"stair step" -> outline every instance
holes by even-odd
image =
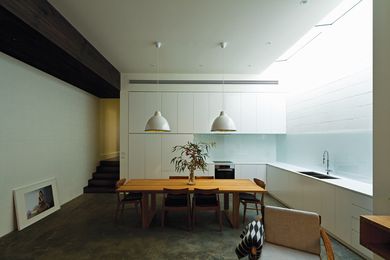
[[[119,172],[119,167],[111,166],[97,166],[96,168],[96,172],[108,173],[111,172]]]
[[[100,161],[100,165],[103,166],[110,166],[119,167],[119,161],[114,161],[106,160],[102,160],[104,161]]]
[[[88,181],[88,186],[102,186],[111,187],[115,187],[116,182],[115,180],[103,179],[91,179],[89,180]]]
[[[96,172],[92,174],[93,179],[108,179],[115,180],[115,181],[119,180],[119,172]]]
[[[92,186],[94,187],[87,186],[85,187],[84,188],[84,193],[115,193],[115,188],[107,187],[98,187]]]

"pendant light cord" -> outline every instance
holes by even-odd
[[[161,44],[161,42],[156,42],[156,46],[157,50],[156,57],[157,63],[156,61],[157,79],[157,89],[160,94],[160,110],[161,110],[160,112],[162,113],[162,94],[160,89],[159,80],[159,71],[160,73],[159,64],[159,55]]]
[[[222,54],[222,60],[223,64],[222,69],[222,100],[222,111],[225,111],[224,92],[225,88],[224,84],[225,82],[225,59],[224,50],[226,47],[227,43],[225,42],[221,42]]]

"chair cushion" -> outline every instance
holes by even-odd
[[[252,193],[253,194],[249,193],[240,193],[239,195],[239,199],[242,200],[254,202],[260,202],[260,200],[256,198],[256,196]]]
[[[123,201],[130,201],[141,200],[142,198],[142,193],[127,193],[122,200]]]
[[[264,242],[261,255],[261,259],[273,259],[278,260],[276,259],[291,260],[307,260],[316,259],[316,260],[320,259],[319,255],[314,254],[282,246],[276,245],[268,242]]]
[[[265,238],[267,242],[308,252],[319,255],[320,253],[320,218],[318,214],[311,212],[282,208],[266,206],[264,216],[265,234]]]
[[[218,204],[218,202],[215,194],[196,194],[195,198],[195,202],[196,206],[217,206]]]

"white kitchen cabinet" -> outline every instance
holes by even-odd
[[[145,178],[145,138],[146,134],[130,134],[129,137],[129,164],[128,171],[129,169],[128,178],[131,179],[141,179]]]
[[[174,164],[169,163],[172,159],[172,158],[179,155],[179,152],[177,152],[173,153],[172,150],[175,145],[183,145],[187,143],[189,141],[193,141],[193,135],[185,134],[177,134],[172,135],[162,135],[161,139],[162,146],[161,150],[162,152],[161,156],[162,174],[161,173],[162,178],[169,178],[169,176],[174,175],[188,175],[188,172],[180,173],[176,172],[175,169]]]
[[[209,110],[208,114],[209,118],[209,128],[207,132],[210,132],[211,126],[215,118],[217,118],[222,110],[223,96],[223,94],[221,93],[208,93],[208,106]]]
[[[145,178],[161,178],[161,135],[159,134],[146,134],[145,137],[145,172],[144,174]]]
[[[238,179],[249,179],[253,180],[253,178],[256,178],[262,180],[266,183],[266,165],[260,164],[236,164],[235,167],[235,178]]]
[[[288,182],[288,175],[286,175],[286,171],[272,166],[267,165],[266,172],[267,190],[269,194],[270,194],[282,202],[287,204],[285,201],[287,197],[287,191],[289,183]]]
[[[194,124],[194,133],[205,133],[210,132],[211,126],[211,124],[209,124],[209,98],[208,93],[194,93]]]
[[[193,118],[194,120],[194,98],[193,93],[178,93],[178,133],[193,133],[194,129]]]
[[[328,231],[339,239],[353,248],[368,258],[372,258],[372,253],[360,245],[359,240],[360,231],[359,220],[360,215],[372,215],[372,198],[368,196],[340,187],[330,184],[286,170],[271,166],[267,166],[267,190],[273,196],[290,207],[318,213],[321,217],[322,226]]]
[[[241,96],[241,132],[246,133],[256,133],[257,131],[257,95],[252,93],[242,93]]]
[[[162,93],[162,105],[161,110],[162,114],[167,120],[170,126],[171,132],[172,133],[177,133],[178,131],[178,108],[178,95],[177,93],[169,92],[164,92],[166,93]]]
[[[276,93],[262,93],[257,95],[257,132],[264,133],[286,133],[286,109],[285,98],[284,94]]]
[[[154,115],[155,111],[161,111],[161,94],[158,92],[129,92],[129,133],[143,133],[147,122],[150,118]]]
[[[239,93],[224,93],[224,98],[223,103],[224,101],[223,109],[226,114],[232,119],[235,124],[237,131],[240,132],[241,130],[241,94]]]

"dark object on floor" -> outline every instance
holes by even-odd
[[[139,204],[141,207],[141,211],[142,209],[142,193],[134,192],[117,192],[117,207],[115,213],[115,221],[117,221],[119,211],[120,209],[122,216],[123,214],[124,208],[126,204],[133,204],[135,207],[138,216],[139,214]],[[125,184],[126,180],[127,179],[122,179],[118,181],[117,180],[116,187],[117,188]]]
[[[259,214],[259,210],[258,205],[260,205],[261,209],[262,217],[264,213],[264,193],[260,193],[260,199],[255,196],[259,193],[241,193],[239,194],[240,202],[244,205],[243,220],[243,224],[245,224],[246,214],[246,210],[256,210],[257,214],[258,216]],[[255,178],[254,177],[254,182],[259,186],[264,189],[265,189],[266,185],[265,184],[262,180]],[[255,208],[246,206],[249,204],[254,204]]]
[[[88,180],[88,186],[84,187],[84,193],[114,193],[116,188],[115,187],[116,183],[119,179],[119,159],[116,158],[112,159],[104,160],[100,161],[100,165],[96,167],[96,171],[92,175],[92,179]]]
[[[264,227],[261,221],[253,221],[247,225],[240,236],[241,240],[240,244],[236,247],[235,252],[238,258],[242,258],[246,256],[250,259],[259,259],[260,257],[264,241]]]

